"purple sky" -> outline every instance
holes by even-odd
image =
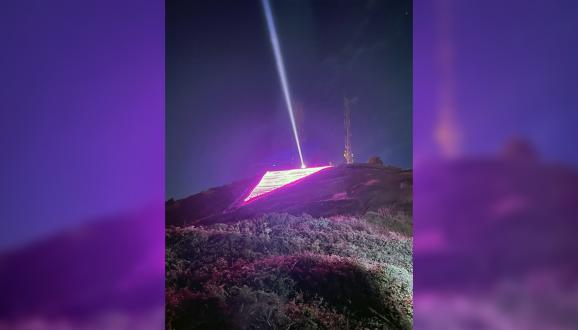
[[[575,142],[578,138],[576,124],[578,120],[578,96],[576,89],[578,78],[578,36],[576,32],[578,21],[578,3],[574,1],[473,1],[439,0],[433,1],[415,0],[414,6],[414,158],[418,160],[439,152],[432,132],[437,124],[440,111],[440,97],[449,86],[457,127],[461,133],[461,153],[476,154],[494,152],[511,136],[521,136],[533,142],[545,158],[578,164]],[[449,45],[451,55],[448,67],[444,67],[440,54]]]
[[[152,203],[159,203],[163,200],[164,164],[163,96],[164,92],[164,47],[163,1],[57,0],[50,2],[3,2],[0,6],[0,60],[3,84],[0,93],[2,108],[0,115],[0,151],[2,159],[0,178],[3,188],[0,216],[0,249],[12,246],[92,220],[96,216],[115,214],[141,208]]]

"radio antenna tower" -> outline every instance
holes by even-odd
[[[354,161],[354,155],[352,151],[351,142],[351,112],[350,105],[356,101],[356,99],[352,100],[344,96],[344,116],[345,138],[345,144],[344,157],[347,164],[352,164]]]

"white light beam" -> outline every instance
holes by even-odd
[[[290,91],[287,78],[279,41],[272,12],[269,0],[261,0],[262,3],[272,46],[276,62],[276,66],[278,72],[285,101],[289,114],[292,126],[292,128],[300,159],[301,163],[301,168],[305,168],[306,166],[304,161],[300,144],[300,141],[295,121],[291,99]]]

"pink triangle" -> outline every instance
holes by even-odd
[[[276,171],[269,171],[265,173],[257,185],[253,189],[249,195],[244,200],[244,202],[248,202],[280,188],[288,185],[331,166],[324,166],[320,167],[310,168]]]

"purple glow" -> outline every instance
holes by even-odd
[[[306,167],[302,154],[298,132],[295,121],[290,92],[285,70],[283,58],[281,53],[279,41],[269,1],[267,0],[262,0],[262,4],[264,9],[266,19],[271,42],[276,61],[276,65],[284,96],[285,101],[289,114],[292,126],[292,128],[300,159],[301,163],[301,169]]]
[[[266,172],[259,182],[251,192],[243,201],[247,202],[276,190],[287,185],[295,182],[329,167],[332,166],[324,166],[320,167],[277,171],[270,171]]]

